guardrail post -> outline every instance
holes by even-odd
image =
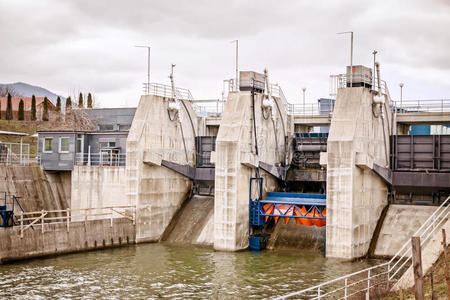
[[[317,292],[317,299],[321,299],[321,289],[319,285]]]
[[[69,208],[67,208],[66,211],[67,227],[67,232],[69,232],[69,223],[70,219],[69,212]]]
[[[44,232],[44,210],[42,210],[41,215],[41,230],[43,234]]]
[[[344,299],[347,299],[348,293],[348,278],[345,279],[344,294]]]
[[[366,299],[367,300],[371,299],[370,298],[370,283],[371,273],[371,269],[369,269],[368,272],[367,286]]]
[[[23,238],[23,212],[20,212],[20,237]]]

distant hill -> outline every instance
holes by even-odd
[[[50,100],[56,105],[56,100],[58,96],[54,93],[44,88],[38,86],[34,86],[26,83],[20,82],[15,82],[17,83],[3,84],[0,83],[0,88],[5,88],[7,87],[13,90],[19,95],[25,97],[30,97],[34,94],[37,97],[46,97]],[[62,107],[65,103],[65,98],[61,96]]]

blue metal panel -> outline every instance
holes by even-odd
[[[312,199],[326,199],[326,194],[322,194],[304,193],[298,193],[278,192],[268,192],[267,195],[267,199],[279,199],[283,198]]]
[[[413,125],[412,127],[411,125],[411,130],[409,131],[409,135],[430,135],[431,131],[431,126],[429,125]]]

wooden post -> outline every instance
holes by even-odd
[[[415,299],[418,300],[424,300],[423,279],[422,261],[421,256],[421,250],[420,237],[413,237],[411,238],[412,250],[412,257],[413,269],[415,285]]]
[[[438,300],[438,295],[436,291],[434,291],[434,276],[433,272],[430,273],[431,287],[431,300]]]
[[[447,286],[447,299],[449,299],[450,300],[450,273],[448,260],[447,251],[446,232],[444,228],[442,230],[443,242],[442,240],[443,250],[443,254],[445,271],[445,275]]]

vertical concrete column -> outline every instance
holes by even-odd
[[[193,119],[194,127],[197,123],[196,116],[189,101],[184,102],[188,110],[182,105],[180,111],[182,124],[175,120],[168,113],[169,100],[162,97],[149,95],[141,97],[127,140],[127,162],[126,166],[127,182],[127,201],[129,205],[136,205],[137,209],[136,234],[138,242],[159,240],[174,214],[186,198],[191,188],[190,180],[181,175],[162,166],[160,161],[165,160],[177,163],[194,165],[195,146],[194,131],[189,116]],[[188,155],[187,162],[184,147],[185,142]],[[184,136],[184,144],[181,130],[182,128]]]
[[[373,96],[369,89],[361,87],[339,89],[332,118],[327,149],[327,216],[326,239],[326,256],[349,259],[360,257],[366,254],[379,217],[383,208],[387,202],[387,188],[384,183],[371,169],[374,162],[381,166],[386,166],[385,149],[385,143],[382,120],[378,110],[373,106]],[[384,121],[387,144],[389,139],[388,125],[391,115]],[[389,152],[389,145],[386,146]]]
[[[260,161],[275,165],[279,164],[284,158],[284,136],[289,128],[284,106],[280,99],[276,99],[281,112],[281,117],[275,105],[276,118],[273,122],[270,113],[263,115],[261,94],[255,94],[255,119],[253,115],[251,92],[231,92],[228,97],[216,142],[214,228],[214,248],[218,250],[235,251],[248,248],[249,210],[249,179],[255,176],[255,170]],[[270,175],[264,173],[261,169],[260,173],[265,179],[264,191],[272,191],[277,189],[277,181]],[[255,135],[253,119],[256,123],[256,131],[258,150],[258,156],[255,149]]]

